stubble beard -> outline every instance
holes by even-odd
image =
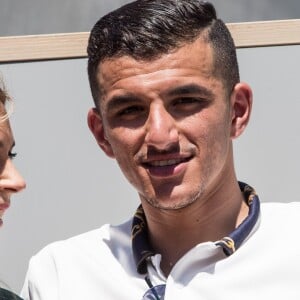
[[[182,200],[178,200],[174,203],[166,203],[166,201],[157,199],[157,197],[145,197],[146,202],[151,206],[158,209],[165,210],[179,210],[187,207],[191,205],[197,201],[201,196],[203,193],[204,188],[202,184],[196,191],[186,197],[182,197]]]

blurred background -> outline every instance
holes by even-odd
[[[105,157],[98,147],[87,127],[86,116],[88,109],[93,106],[86,74],[86,59],[71,59],[66,60],[0,64],[0,77],[4,78],[8,90],[15,102],[15,110],[11,120],[15,136],[17,157],[15,163],[27,181],[27,189],[12,199],[12,204],[4,219],[4,227],[0,229],[0,281],[4,282],[12,289],[18,292],[22,286],[29,258],[50,242],[69,237],[98,227],[107,222],[117,224],[129,218],[133,213],[139,202],[136,193],[123,177],[115,162]],[[299,92],[300,64],[300,45],[295,46],[255,48],[237,50],[242,79],[250,84],[254,91],[254,106],[252,118],[245,134],[235,142],[235,161],[239,179],[247,182],[256,188],[262,201],[300,201],[298,195],[300,172],[300,142],[299,138],[300,126],[299,118],[300,106]],[[102,15],[129,1],[113,0],[0,0],[0,36],[25,35],[89,31],[93,25]],[[242,22],[300,18],[300,0],[217,0],[213,1],[219,16],[226,22]]]
[[[32,34],[57,33],[89,31],[93,25],[101,16],[123,4],[131,2],[127,0],[25,0],[0,0],[0,36]],[[300,0],[216,0],[212,1],[217,9],[219,17],[226,22],[242,22],[281,19],[288,19],[299,18],[300,14]]]

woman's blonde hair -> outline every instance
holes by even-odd
[[[2,104],[4,109],[5,114],[0,115],[0,122],[2,122],[8,119],[11,114],[13,110],[13,102],[11,98],[7,92],[4,85],[0,77],[0,104]]]

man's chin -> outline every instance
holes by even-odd
[[[188,198],[184,199],[169,199],[171,198],[165,199],[161,199],[157,198],[153,199],[146,199],[147,203],[151,206],[158,209],[165,210],[181,210],[192,205],[198,198],[200,194],[200,192],[198,192]]]

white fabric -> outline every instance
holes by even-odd
[[[154,285],[166,282],[166,289],[165,300],[183,299],[188,300],[252,300],[279,299],[300,300],[300,246],[298,232],[300,228],[300,203],[281,204],[277,203],[263,203],[261,207],[261,215],[260,222],[240,248],[233,255],[225,258],[220,247],[211,242],[203,243],[190,250],[174,267],[168,278],[158,271],[160,258],[158,255],[152,258],[152,263],[148,265],[150,279]],[[130,234],[131,228],[131,221],[119,226],[112,226],[106,225],[101,228],[67,240],[54,243],[46,247],[31,259],[22,294],[25,299],[38,300],[141,300],[148,287],[143,276],[137,274],[132,254]]]

